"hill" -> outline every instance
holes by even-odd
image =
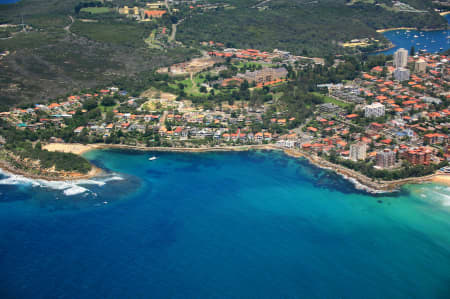
[[[73,0],[23,0],[13,5],[0,5],[0,22],[11,26],[0,41],[0,52],[5,54],[0,61],[0,101],[3,105],[40,101],[63,95],[70,92],[110,84],[124,76],[131,77],[138,76],[143,72],[149,72],[161,66],[181,61],[192,55],[193,50],[177,47],[166,49],[150,49],[144,41],[156,26],[154,22],[139,24],[121,16],[113,11],[104,10],[101,17],[86,19],[75,13],[75,7],[81,1]],[[25,26],[21,26],[22,18]]]
[[[403,26],[425,28],[441,28],[446,26],[446,21],[432,10],[432,1],[405,1],[405,5],[416,8],[416,12],[408,12],[393,6],[393,1],[355,0],[357,1],[325,0],[312,1],[306,0],[269,0],[256,2],[252,0],[232,1],[234,9],[218,9],[211,11],[191,14],[187,16],[185,21],[179,26],[178,37],[182,42],[189,44],[212,40],[226,43],[230,46],[270,50],[276,48],[290,51],[299,54],[321,55],[344,52],[343,48],[337,44],[357,38],[371,37],[383,39],[381,35],[376,33],[376,29]]]

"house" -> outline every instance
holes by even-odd
[[[74,131],[74,133],[78,134],[82,132],[84,128],[83,126],[79,126],[81,127],[77,127]]]
[[[428,134],[424,135],[424,142],[431,145],[434,144],[442,144],[448,142],[449,138],[449,136],[445,134],[435,133],[430,133],[432,134]]]
[[[167,12],[164,10],[145,10],[144,13],[146,18],[152,19],[155,18],[161,18]]]

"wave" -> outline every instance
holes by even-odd
[[[439,185],[435,185],[430,183],[419,187],[415,192],[424,200],[427,201],[431,201],[439,204],[446,207],[450,207],[450,187]]]
[[[364,191],[370,194],[380,194],[393,193],[399,191],[397,190],[383,190],[375,189],[363,184],[356,179],[352,177],[346,175],[339,172],[335,172],[332,168],[324,166],[317,166],[323,169],[330,170],[334,172],[346,180],[353,184],[355,189],[362,191]]]
[[[356,179],[345,175],[340,173],[338,173],[340,176],[349,181],[353,184],[356,189],[364,191],[371,194],[379,194],[392,193],[398,191],[398,190],[389,191],[385,190],[381,190],[375,189],[361,183]]]
[[[440,186],[432,189],[430,194],[432,199],[440,203],[444,206],[446,206],[450,207],[450,188],[448,187],[444,187]]]
[[[94,185],[100,187],[104,186],[108,182],[122,180],[124,180],[124,178],[116,174],[112,174],[109,176],[101,177],[94,179],[85,179],[69,181],[51,181],[40,179],[31,179],[23,176],[10,173],[6,171],[0,169],[0,175],[4,176],[4,178],[0,179],[0,185],[22,185],[26,186],[43,188],[58,191],[62,191],[64,195],[68,196],[72,196],[81,194],[86,193],[94,193],[85,186]]]

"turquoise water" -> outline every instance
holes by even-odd
[[[277,152],[211,153],[198,154],[125,152],[121,151],[94,151],[85,155],[99,166],[109,170],[105,177],[74,184],[35,182],[12,176],[0,179],[0,298],[448,298],[450,281],[450,188],[432,184],[411,186],[396,194],[374,197],[357,190],[351,184],[334,174],[311,166],[308,162],[291,158]],[[147,161],[153,155],[159,158],[154,161]]]
[[[423,50],[429,53],[434,53],[444,51],[450,48],[450,39],[448,38],[450,34],[449,30],[429,31],[405,30],[398,30],[394,31],[389,31],[382,34],[391,41],[395,46],[394,48],[382,52],[378,52],[378,54],[392,54],[400,48],[404,48],[410,50],[413,45],[416,51]],[[445,17],[449,23],[450,21],[450,15],[446,15]]]

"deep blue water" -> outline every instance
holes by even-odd
[[[373,197],[357,190],[349,183],[336,175],[276,152],[210,153],[205,154],[149,153],[110,151],[93,151],[85,156],[110,172],[103,178],[84,182],[82,189],[74,185],[34,183],[15,177],[0,179],[0,298],[449,298],[450,289],[450,188],[437,185],[413,185],[394,195]],[[156,161],[147,161],[153,155],[159,156]]]
[[[404,48],[410,50],[413,45],[416,51],[421,50],[425,50],[426,52],[433,53],[440,52],[445,50],[450,49],[450,39],[448,38],[450,34],[449,30],[430,31],[404,30],[398,30],[394,31],[389,31],[382,34],[391,41],[395,46],[394,48],[381,52],[376,53],[379,54],[392,54],[400,48]],[[446,15],[445,17],[449,23],[450,21],[450,15]]]
[[[18,2],[21,0],[0,0],[0,4],[9,4]]]

